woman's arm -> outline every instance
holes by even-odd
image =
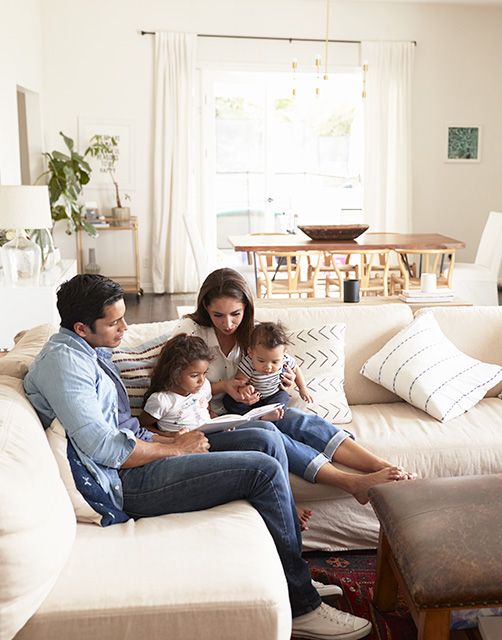
[[[247,382],[247,378],[234,378],[226,380],[222,380],[215,382],[211,382],[211,390],[213,395],[224,393],[226,393],[231,396],[235,401],[247,404],[255,404],[260,398],[260,394],[254,391],[254,387]]]

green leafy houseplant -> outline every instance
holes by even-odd
[[[83,156],[74,149],[74,141],[59,131],[68,150],[68,154],[57,151],[42,153],[47,161],[47,170],[37,180],[48,176],[48,186],[52,217],[54,221],[63,220],[67,221],[66,233],[70,234],[74,231],[82,229],[92,236],[96,236],[96,229],[84,219],[82,212],[83,206],[80,200],[83,187],[89,182],[92,169]]]
[[[86,150],[84,155],[93,157],[99,159],[101,163],[101,171],[109,174],[115,189],[115,194],[116,206],[119,210],[124,208],[122,204],[119,187],[116,177],[116,170],[119,157],[119,137],[101,134],[96,134],[91,138],[89,146]],[[128,200],[129,196],[125,194],[124,199]]]

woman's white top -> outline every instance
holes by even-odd
[[[211,397],[210,381],[206,379],[201,389],[196,393],[183,396],[171,391],[155,392],[148,399],[144,408],[145,412],[157,419],[158,428],[162,431],[176,432],[183,428],[194,429],[210,420],[210,416],[208,408]]]
[[[211,382],[217,382],[229,379],[234,378],[237,371],[237,367],[241,358],[241,350],[237,343],[226,357],[222,351],[218,342],[214,328],[199,325],[190,318],[182,318],[175,326],[170,337],[183,333],[196,336],[202,338],[207,345],[213,358],[209,365],[207,375],[207,379]],[[222,401],[223,394],[218,394],[213,396],[211,404],[212,409],[218,414],[226,413]]]

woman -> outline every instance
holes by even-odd
[[[224,413],[222,398],[226,392],[237,401],[252,404],[259,399],[253,387],[234,377],[242,354],[246,354],[249,336],[254,325],[254,307],[252,294],[245,280],[237,271],[224,267],[211,273],[202,284],[198,295],[196,312],[186,315],[175,327],[172,334],[185,333],[199,336],[206,342],[213,358],[207,373],[213,396],[213,409],[218,413]],[[362,505],[368,501],[368,489],[374,485],[395,480],[411,479],[412,475],[376,456],[355,442],[346,431],[335,426],[316,415],[306,414],[294,408],[290,408],[273,418],[283,437],[291,472],[309,481],[338,487],[353,495]],[[293,374],[290,369],[283,376],[283,385],[286,389],[293,383]],[[340,470],[330,463],[336,462],[362,473],[351,473]]]

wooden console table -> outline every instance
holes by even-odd
[[[128,220],[119,221],[112,217],[106,217],[105,221],[110,225],[106,227],[96,227],[99,236],[102,232],[112,232],[117,231],[128,232],[132,234],[132,246],[134,265],[134,271],[133,275],[106,275],[120,284],[126,293],[135,293],[138,297],[144,294],[141,286],[140,273],[140,260],[139,249],[138,226],[137,217],[132,217]],[[84,258],[83,253],[82,231],[76,231],[77,255],[77,267],[79,273],[83,273]]]

